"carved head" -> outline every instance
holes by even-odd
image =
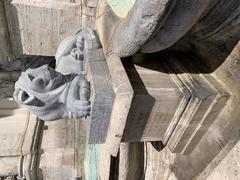
[[[61,100],[65,90],[69,84],[66,76],[63,76],[62,74],[55,71],[47,65],[40,66],[41,67],[33,69],[28,69],[22,73],[15,85],[14,99],[20,104],[24,105],[32,112],[44,120],[49,120],[49,115],[56,116],[56,118],[61,117],[65,111],[65,107],[62,105]],[[63,112],[59,112],[59,110],[62,111]]]

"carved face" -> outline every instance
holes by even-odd
[[[65,83],[65,81],[62,74],[59,73],[55,71],[50,67],[46,65],[33,69],[29,69],[21,74],[20,79],[16,82],[15,86],[15,90],[14,97],[17,102],[21,104],[30,105],[39,105],[39,104],[41,100],[46,101],[46,98],[51,98],[49,93],[58,88]],[[38,98],[38,103],[36,103],[37,101]]]
[[[66,97],[66,92],[69,86],[69,81],[72,77],[63,75],[55,71],[50,67],[45,65],[38,68],[32,69],[28,69],[24,72],[21,75],[15,84],[14,97],[15,101],[26,106],[32,113],[36,115],[43,120],[54,120],[66,116],[66,108],[63,103]]]

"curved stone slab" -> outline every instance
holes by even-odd
[[[132,55],[137,52],[144,43],[153,35],[156,30],[165,20],[169,13],[168,10],[172,8],[176,1],[174,0],[154,0],[150,1],[146,0],[137,0],[134,5],[130,12],[128,13],[127,17],[121,20],[113,34],[113,38],[112,42],[113,46],[113,52],[120,56],[120,57],[124,57]]]
[[[104,49],[107,55],[113,53],[120,57],[124,57],[132,55],[137,52],[142,45],[149,39],[156,30],[156,29],[162,21],[164,21],[168,14],[168,9],[171,9],[174,4],[175,4],[175,0],[154,0],[150,1],[146,0],[138,0],[131,9],[128,13],[126,17],[120,17],[114,12],[114,8],[111,7],[113,3],[109,5],[106,1],[102,1],[99,3],[97,16],[96,17],[96,28],[97,30]]]
[[[141,51],[145,53],[150,53],[159,51],[167,48],[171,46],[187,33],[202,15],[211,7],[216,3],[216,0],[181,0],[176,3],[169,13],[169,15],[166,19],[164,23],[159,26],[158,25],[158,30],[152,38],[141,47]]]

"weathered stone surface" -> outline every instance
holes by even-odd
[[[170,47],[170,53],[175,52],[179,58],[180,51],[185,53],[187,58],[191,57],[194,63],[199,62],[205,69],[202,74],[192,70],[189,62],[190,72],[174,75],[189,91],[193,92],[191,98],[192,100],[186,114],[179,122],[176,133],[172,137],[173,143],[170,150],[166,147],[161,151],[150,143],[144,143],[145,160],[144,161],[145,179],[181,179],[186,180],[219,177],[219,173],[223,166],[220,162],[225,156],[220,155],[230,151],[236,141],[231,142],[233,135],[238,131],[239,123],[239,47],[238,44],[230,56],[226,59],[239,39],[239,0],[197,1],[153,1],[157,3],[164,2],[158,12],[161,18],[159,22],[153,22],[137,25],[131,22],[139,22],[143,19],[159,18],[147,12],[152,12],[157,6],[145,12],[147,16],[139,17],[132,12],[138,12],[143,7],[138,4],[145,3],[146,10],[151,3],[144,1],[138,1],[135,6],[130,6],[121,12],[121,3],[114,5],[115,0],[101,1],[94,1],[84,1],[85,8],[83,22],[93,27],[96,18],[96,26],[107,60],[114,90],[116,96],[109,125],[106,144],[100,147],[101,160],[93,174],[97,177],[97,173],[101,174],[101,179],[112,177],[114,173],[110,171],[111,163],[111,155],[117,155],[129,111],[132,104],[133,91],[120,58],[112,54],[115,53],[124,56],[133,54],[140,49],[144,52],[158,51]],[[128,166],[128,158],[122,160],[120,175],[123,179],[131,176],[124,165]],[[64,156],[62,151],[56,150],[60,154],[52,161],[61,163]],[[92,53],[93,57],[103,57],[99,50],[97,53]],[[178,69],[176,62],[169,62],[173,69]],[[45,155],[46,159],[50,158],[54,151]],[[91,153],[98,157],[98,150]],[[97,18],[94,17],[96,12],[96,6],[98,6]],[[131,151],[126,147],[123,154]],[[187,154],[174,153],[170,152],[187,152]],[[142,27],[148,31],[138,31]],[[56,178],[62,178],[59,172]],[[203,91],[208,96],[201,96]],[[219,163],[219,167],[212,173],[212,172]],[[58,1],[58,6],[64,1]],[[72,156],[68,151],[66,155]],[[130,162],[130,167],[135,164]],[[134,33],[138,35],[132,38]],[[136,174],[135,169],[131,173]],[[28,1],[21,1],[25,4]],[[206,114],[202,113],[207,109]],[[204,90],[199,87],[204,86]],[[169,135],[173,135],[170,130]],[[62,171],[61,167],[58,172]],[[133,28],[136,32],[132,32]]]
[[[142,179],[144,176],[145,171],[144,168],[145,165],[144,160],[144,143],[121,143],[119,151],[119,162],[118,166],[119,170],[118,175],[118,179],[125,180],[133,180]]]
[[[25,109],[1,109],[0,112],[1,117],[0,122],[2,129],[0,133],[1,134],[0,139],[1,144],[0,151],[1,156],[19,156],[23,154],[26,154],[30,152],[30,146],[33,135],[33,131],[30,130],[34,127],[36,122],[36,118],[32,116],[30,116],[29,112]],[[30,134],[26,134],[28,130],[32,132]]]
[[[113,4],[116,3],[120,3],[115,1],[110,1],[109,4],[104,0],[99,3],[98,12],[96,16],[96,28],[98,32],[106,54],[113,53],[117,54],[120,57],[124,57],[132,55],[138,51],[141,46],[145,43],[154,32],[158,25],[160,21],[159,19],[164,20],[166,15],[165,10],[170,8],[174,5],[175,1],[171,1],[163,0],[159,2],[159,0],[149,1],[142,0],[136,1],[133,7],[129,11],[126,17],[120,17],[115,14],[112,8],[113,6],[118,9],[122,7]],[[106,29],[104,28],[109,27]]]
[[[60,72],[64,74],[76,74],[87,73],[88,62],[96,60],[103,60],[103,54],[104,53],[100,54],[97,52],[101,51],[101,46],[98,41],[94,31],[91,28],[87,27],[83,27],[74,34],[70,36],[69,36],[61,42],[58,48],[55,56],[56,62],[56,71]]]
[[[111,116],[111,114],[114,98],[114,92],[112,89],[111,79],[106,61],[104,56],[103,51],[94,30],[88,27],[82,27],[78,32],[62,41],[57,51],[56,56],[56,70],[62,73],[67,74],[71,73],[80,74],[86,74],[88,79],[91,84],[91,111],[89,121],[88,143],[93,144],[104,143],[107,135],[109,121]]]
[[[89,114],[90,108],[89,103],[90,90],[90,86],[88,82],[84,79],[83,75],[63,75],[55,71],[47,65],[45,65],[38,68],[33,69],[29,69],[22,73],[15,85],[14,99],[19,103],[24,105],[33,113],[43,120],[54,120],[65,117],[69,116],[75,118],[79,117],[83,117]]]
[[[240,145],[239,136],[237,137],[238,142],[232,147],[233,146],[228,147],[228,150],[231,149],[230,151],[225,151],[225,153],[227,153],[225,157],[224,156],[220,158],[224,158],[222,160],[217,166],[211,173],[207,178],[207,180],[231,180],[240,179],[240,166],[239,162],[240,156]],[[223,152],[225,149],[224,147]]]
[[[217,1],[215,0],[199,0],[201,1],[195,0],[190,1],[188,0],[185,0],[181,1],[176,1],[176,2],[172,8],[166,10],[168,14],[168,15],[164,21],[160,20],[160,26],[157,27],[156,30],[155,34],[150,38],[148,42],[145,43],[141,49],[141,51],[146,53],[155,52],[165,49],[171,46],[178,41],[181,37],[187,33],[198,20],[200,18],[205,14],[209,12],[207,11],[217,3]]]
[[[127,121],[122,139],[123,142],[156,141],[162,141],[164,145],[168,146],[172,152],[187,154],[195,149],[205,133],[209,130],[210,125],[217,120],[219,115],[226,106],[230,94],[225,87],[221,84],[211,75],[202,74],[201,66],[194,63],[194,59],[188,58],[179,53],[178,56],[166,53],[161,55],[153,55],[137,56],[128,59],[124,59],[125,62],[123,63],[134,91],[134,93]]]
[[[0,42],[1,40],[0,47],[0,61],[2,61],[8,58],[8,57],[13,55],[12,53],[12,49],[9,35],[9,31],[6,17],[4,3],[2,0],[0,3]]]
[[[172,153],[168,150],[166,151],[167,148],[160,152],[155,151],[158,155],[154,159],[163,163],[163,165],[159,166],[158,170],[161,169],[159,173],[167,175],[162,177],[163,179],[174,178],[179,180],[194,179],[206,179],[234,146],[239,139],[239,135],[237,137],[236,134],[239,134],[239,92],[239,63],[235,63],[239,61],[239,43],[229,56],[224,63],[213,75],[224,85],[231,95],[228,100],[226,106],[222,110],[215,121],[210,125],[207,131],[193,151],[189,154],[182,155],[178,153]]]
[[[111,115],[110,123],[109,124],[107,136],[105,144],[106,148],[111,155],[116,156],[118,152],[126,123],[127,121],[128,114],[130,109],[133,96],[133,90],[126,72],[120,58],[116,56],[113,55],[107,58],[107,64],[109,68],[109,72],[111,77],[113,88],[115,94],[115,98]]]
[[[166,63],[165,63],[163,57],[162,59],[156,56],[147,56],[140,62],[134,61],[130,62],[131,59],[124,61],[124,66],[127,72],[130,81],[133,88],[134,94],[123,137],[122,142],[156,141],[162,141],[167,142],[178,123],[180,117],[185,110],[191,95],[186,88]]]
[[[10,175],[14,176],[18,174],[18,163],[20,160],[20,156],[15,156],[11,157],[1,157],[0,160],[0,166],[1,170],[0,175],[1,177],[12,176]]]
[[[20,55],[24,54],[31,55],[43,55],[54,56],[54,55],[59,44],[62,39],[78,30],[81,25],[81,5],[80,1],[73,3],[67,0],[60,1],[54,0],[53,1],[43,0],[45,1],[39,0],[34,1],[30,0],[13,0],[15,1],[5,0],[5,6],[10,37],[12,44],[13,51],[15,55]]]
[[[73,178],[81,178],[85,179],[85,172],[84,165],[86,142],[86,136],[85,125],[86,121],[84,120],[77,119],[69,121],[68,119],[60,119],[62,120],[51,122],[45,122],[45,129],[43,132],[41,147],[43,150],[39,155],[39,159],[37,169],[37,176],[47,180],[48,179],[59,179],[61,180]]]
[[[130,11],[123,17],[120,17],[118,13],[122,10],[121,2],[115,1],[101,1],[98,6],[98,11],[96,21],[96,28],[107,54],[112,52],[121,57],[132,55],[140,49],[144,53],[156,52],[168,48],[173,45],[185,35],[189,37],[186,39],[196,46],[200,46],[202,50],[207,51],[206,44],[202,46],[198,45],[199,40],[208,42],[208,45],[212,45],[211,40],[216,41],[222,45],[218,45],[218,47],[223,46],[224,39],[228,41],[232,39],[231,41],[239,39],[238,30],[238,18],[233,18],[238,15],[238,10],[239,4],[237,0],[227,1],[218,1],[214,0],[202,1],[176,1],[172,0],[166,1],[145,1],[136,1],[132,8],[124,7]],[[230,42],[224,46],[231,46]]]
[[[95,29],[95,23],[97,10],[98,4],[100,0],[87,0],[86,2],[82,1],[82,26],[88,26],[94,29]]]
[[[90,114],[88,128],[88,143],[93,144],[104,143],[107,135],[109,121],[111,117],[111,113],[114,100],[114,92],[112,89],[111,79],[103,52],[94,31],[88,27],[84,27],[78,31],[78,32],[62,41],[56,53],[56,71],[46,65],[33,69],[28,69],[22,73],[15,85],[14,99],[19,103],[24,105],[33,113],[37,115],[40,119],[48,121],[66,117],[75,118],[82,118]],[[91,88],[89,83],[87,79],[91,82]],[[90,87],[92,91],[90,95]]]

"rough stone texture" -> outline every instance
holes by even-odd
[[[84,26],[88,26],[94,29],[95,29],[95,25],[96,15],[97,11],[98,3],[100,0],[83,0],[82,3],[82,25]]]
[[[121,180],[132,180],[143,179],[144,177],[144,171],[145,173],[144,167],[145,163],[144,162],[144,143],[121,143],[119,153],[119,168],[118,179]]]
[[[214,0],[202,1],[176,1],[172,0],[166,1],[151,1],[151,3],[143,0],[137,1],[126,16],[121,18],[114,12],[114,8],[110,6],[107,2],[103,0],[99,4],[96,19],[96,28],[98,32],[106,54],[114,52],[121,57],[132,55],[141,48],[141,52],[156,52],[170,47],[186,34],[187,38],[186,39],[202,50],[206,51],[211,51],[211,49],[205,47],[214,44],[220,47],[224,46],[223,41],[235,40],[239,39],[238,31],[239,29],[238,22],[238,18],[233,18],[238,15],[239,2],[237,0],[225,1],[222,0],[218,1]],[[199,40],[205,41],[205,45],[198,44]],[[187,49],[186,44],[181,43],[181,47]],[[225,46],[229,47],[232,45],[229,41]],[[213,42],[218,41],[219,45]],[[211,56],[210,52],[207,56]],[[115,6],[119,8],[122,6]],[[119,3],[116,0],[115,3]],[[109,27],[106,30],[105,27]]]
[[[101,50],[101,46],[99,43],[94,31],[90,28],[88,27],[84,27],[80,29],[76,32],[76,33],[64,39],[60,44],[58,48],[55,56],[56,62],[56,71],[60,72],[64,74],[78,74],[87,73],[88,62],[90,61],[94,61],[94,59],[101,60],[105,57],[100,56],[102,55]]]
[[[204,74],[211,74],[221,85],[225,86],[227,90],[231,95],[226,105],[213,123],[208,125],[208,128],[201,140],[195,145],[193,150],[189,155],[184,155],[177,153],[172,153],[167,147],[161,151],[150,143],[145,143],[144,149],[145,155],[144,165],[146,170],[145,174],[147,179],[176,179],[180,180],[203,179],[216,177],[222,166],[220,161],[226,156],[221,156],[224,151],[229,152],[236,142],[231,140],[239,128],[239,104],[240,100],[239,79],[239,56],[239,44],[235,46],[239,40],[239,6],[240,4],[238,0],[198,1],[164,1],[162,7],[170,7],[163,10],[163,20],[161,19],[156,26],[146,25],[141,32],[131,27],[139,27],[131,21],[139,22],[134,17],[134,12],[138,10],[137,6],[130,9],[129,16],[122,18],[116,15],[106,1],[102,0],[97,6],[97,1],[85,1],[87,20],[82,20],[87,24],[94,26],[94,20],[95,7],[98,6],[96,21],[96,26],[106,57],[113,84],[116,100],[113,106],[115,110],[112,115],[109,126],[106,144],[100,147],[101,156],[100,173],[102,179],[111,177],[113,173],[109,170],[111,166],[111,155],[117,156],[122,136],[133,95],[133,91],[120,58],[111,54],[116,53],[120,56],[125,56],[135,53],[146,41],[149,42],[142,47],[142,52],[150,52],[157,51],[172,46],[168,49],[171,53],[175,52],[180,58],[182,51],[188,56],[194,57],[194,62],[199,62],[205,67]],[[124,47],[129,45],[127,35],[132,34],[133,29],[138,33],[146,35],[147,39],[141,39],[131,48],[127,49],[123,54],[119,53]],[[125,166],[121,166],[120,172],[123,179],[126,178],[125,174],[126,170]],[[142,3],[147,5],[147,1],[141,1],[137,3],[138,5]],[[144,31],[145,27],[150,27],[154,29]],[[147,19],[155,16],[149,16],[146,10]],[[127,164],[128,157],[122,164]],[[94,12],[87,14],[91,8]],[[150,34],[144,34],[144,32],[155,32]],[[164,6],[170,3],[174,6]],[[227,147],[230,141],[232,146]],[[126,154],[126,149],[121,158]],[[117,46],[121,42],[123,46]],[[93,153],[97,157],[99,153]],[[219,168],[215,168],[219,163]],[[155,7],[149,10],[154,10]],[[121,33],[122,28],[124,33]],[[157,3],[160,1],[153,1]]]
[[[170,53],[167,53],[160,56],[156,55],[141,56],[125,59],[123,63],[134,91],[134,94],[122,141],[126,142],[151,141],[161,141],[170,148],[172,152],[184,153],[185,154],[189,153],[194,149],[213,122],[218,120],[218,116],[225,107],[230,95],[226,89],[214,78],[210,75],[202,74],[201,67],[199,64],[195,64],[193,59],[186,57],[176,56]]]
[[[113,10],[105,0],[104,0],[99,3],[96,19],[96,28],[98,32],[106,54],[114,53],[121,57],[132,55],[138,51],[138,50],[152,34],[157,26],[159,18],[163,20],[165,16],[164,11],[170,7],[176,2],[174,1],[169,2],[165,0],[160,1],[156,0],[150,2],[145,0],[141,0],[137,1],[128,13],[126,17],[121,18],[114,13]],[[105,27],[109,27],[106,30]]]
[[[20,160],[20,156],[14,157],[15,156],[11,157],[1,157],[0,160],[0,167],[1,169],[0,176],[9,176],[13,175],[13,176],[18,174],[18,163]]]
[[[46,65],[34,69],[30,68],[23,72],[15,84],[14,99],[19,103],[24,105],[33,113],[42,120],[49,121],[67,117],[74,118],[80,118],[90,116],[88,121],[89,121],[88,143],[93,144],[104,143],[107,135],[109,122],[111,115],[114,98],[114,92],[112,89],[111,79],[109,73],[106,61],[102,50],[94,31],[88,27],[83,27],[78,32],[62,41],[56,53],[56,71]],[[91,88],[89,83],[87,79],[91,82]],[[90,87],[92,92],[90,93]]]
[[[90,87],[89,83],[85,80],[83,75],[63,75],[60,73],[55,71],[47,65],[44,65],[40,67],[33,69],[29,69],[22,73],[15,85],[14,97],[15,101],[25,106],[33,113],[38,117],[43,120],[54,120],[70,116],[74,118],[83,117],[89,114],[90,108],[89,95],[90,97]]]
[[[208,129],[204,135],[189,155],[174,154],[168,153],[174,159],[168,169],[162,169],[161,173],[166,174],[166,179],[172,177],[168,176],[169,171],[177,179],[181,179],[206,178],[212,171],[216,165],[213,160],[223,149],[230,140],[239,127],[238,115],[239,109],[237,104],[239,103],[239,66],[239,45],[237,45],[233,51],[234,47],[239,40],[239,5],[239,1],[235,0],[229,1],[220,0],[218,1],[208,1],[208,4],[203,1],[179,1],[175,5],[173,9],[166,9],[166,13],[170,12],[166,21],[162,21],[161,27],[154,32],[147,43],[143,46],[143,52],[150,52],[157,51],[172,46],[168,49],[170,53],[175,53],[181,58],[180,52],[184,52],[186,56],[194,57],[192,61],[201,63],[204,67],[203,74],[207,74],[213,76],[220,83],[220,87],[225,87],[227,91],[231,94],[231,98],[227,102],[225,106],[212,124],[208,124]],[[119,18],[113,11],[106,1],[101,1],[98,8],[98,12],[96,22],[96,27],[106,55],[110,57],[112,53],[117,53],[120,57],[125,55],[115,51],[113,44],[117,41],[112,41],[113,37],[122,38],[117,32],[115,37],[113,34],[117,31],[121,33],[121,28],[118,29],[118,25],[124,23],[131,25],[128,21],[131,17],[130,12],[126,18]],[[164,155],[159,155],[158,162],[164,159]],[[125,32],[123,36],[127,36],[130,30]],[[156,43],[150,44],[155,39]],[[118,41],[124,44],[126,41]],[[147,48],[154,48],[148,51]],[[127,25],[123,27],[128,29]],[[159,54],[160,57],[164,52]],[[208,119],[210,123],[211,117]],[[190,73],[196,73],[195,71]]]
[[[11,73],[20,73],[20,71],[24,71],[29,68],[36,68],[46,64],[54,68],[55,66],[55,60],[53,57],[45,56],[28,56],[24,55],[17,58],[12,59],[8,59],[2,62],[0,67],[1,71],[7,71]],[[14,81],[18,80],[15,77]]]
[[[140,48],[153,34],[155,30],[159,28],[159,24],[157,23],[162,23],[165,19],[169,12],[166,13],[166,10],[171,9],[174,5],[176,1],[174,0],[168,1],[170,0],[154,0],[150,1],[144,0],[139,0],[135,2],[133,8],[129,11],[128,16],[118,21],[120,23],[114,22],[110,23],[116,23],[115,28],[112,39],[113,51],[115,53],[120,57],[124,57],[132,55],[137,52]]]
[[[198,20],[200,18],[205,14],[207,13],[210,8],[214,6],[217,2],[216,0],[194,0],[190,1],[188,0],[184,0],[182,1],[177,1],[171,9],[167,9],[168,16],[166,17],[165,21],[161,21],[160,26],[157,27],[156,30],[155,34],[150,38],[148,42],[147,42],[141,47],[141,51],[147,53],[156,52],[167,48],[171,46],[178,41],[181,37],[187,33]]]
[[[96,22],[96,27],[100,35],[103,39],[101,39],[106,50],[106,54],[112,52],[121,57],[132,55],[138,51],[141,47],[142,52],[155,52],[167,48],[172,45],[191,29],[191,28],[203,14],[207,12],[216,2],[215,0],[201,1],[177,1],[173,0],[151,1],[140,0],[135,2],[134,6],[129,11],[126,17],[118,17],[116,11],[117,5],[113,7],[113,3],[112,0],[109,7],[108,3],[103,1],[99,4]],[[103,30],[107,25],[108,31]],[[114,2],[118,5],[118,1]]]
[[[111,155],[116,156],[118,152],[126,123],[132,100],[133,96],[133,90],[123,65],[119,57],[115,56],[111,56],[107,58],[107,65],[108,65],[111,78],[114,92],[115,94],[115,98],[113,106],[113,110],[111,116],[110,122],[109,124],[107,137],[105,145],[106,145],[106,148]]]
[[[10,40],[8,27],[6,17],[4,3],[4,1],[1,1],[0,4],[0,42],[1,40],[0,47],[0,61],[4,60],[10,56],[12,56],[12,49]]]
[[[39,155],[39,159],[37,167],[37,177],[41,177],[45,180],[50,179],[56,179],[63,180],[72,178],[76,177],[85,179],[84,166],[85,148],[86,140],[85,121],[80,119],[76,120],[61,119],[61,120],[53,122],[45,122],[45,128],[43,132],[41,147],[43,150]]]
[[[73,3],[67,0],[65,1],[57,1],[55,0],[51,1],[43,0],[45,1],[39,0],[34,1],[28,0],[13,0],[15,1],[6,0],[5,2],[4,0],[6,12],[11,41],[14,55],[20,55],[24,54],[31,55],[44,55],[53,56],[61,40],[67,36],[73,33],[81,27],[81,3],[77,2]]]
[[[240,161],[239,163],[240,155],[240,141],[238,141],[236,145],[233,147],[232,148],[225,158],[224,158],[212,172],[208,177],[207,180],[233,180],[240,179]]]

